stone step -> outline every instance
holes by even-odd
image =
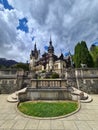
[[[80,90],[78,90],[78,89],[73,87],[73,89],[72,96],[73,100],[79,100],[80,98],[80,102],[84,103],[88,103],[92,101],[93,100],[90,95],[84,92]],[[83,92],[84,96],[84,98],[85,99],[81,100],[79,95],[80,95],[81,92]]]
[[[11,97],[14,99],[18,99],[18,95],[15,94],[17,93],[13,93],[12,95],[11,93]]]
[[[82,104],[83,103],[89,103],[93,101],[92,97],[89,95],[88,94],[88,98],[85,100],[80,100]]]
[[[18,99],[14,99],[13,100],[12,95],[9,95],[7,99],[8,102],[12,102],[13,103],[18,102]]]
[[[22,89],[18,91],[17,91],[14,93],[13,93],[7,97],[7,101],[13,103],[18,102],[18,94],[26,91],[27,88],[23,88],[25,89]]]

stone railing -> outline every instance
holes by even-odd
[[[36,79],[32,79],[31,82],[31,88],[65,88],[67,85],[67,81],[66,80],[58,79],[42,79],[38,80]]]

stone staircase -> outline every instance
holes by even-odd
[[[88,94],[82,91],[77,89],[78,88],[72,87],[71,86],[71,90],[72,100],[80,100],[80,102],[85,103],[91,102],[93,100],[91,96]],[[26,92],[27,88],[23,88],[25,89],[22,89],[11,94],[7,97],[7,101],[13,103],[20,101],[18,99],[18,95],[19,93],[23,93]],[[80,95],[83,94],[82,96]]]
[[[80,100],[80,102],[84,103],[88,103],[92,101],[93,100],[92,97],[88,94],[82,91],[77,89],[77,88],[72,87],[72,93],[71,91],[72,99],[73,100]]]
[[[7,97],[7,101],[13,103],[18,102],[18,94],[22,92],[26,92],[27,88],[23,88],[25,89],[22,89],[11,94]]]

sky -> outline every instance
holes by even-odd
[[[13,59],[20,62],[20,61],[24,62],[29,61],[30,52],[34,47],[35,41],[39,50],[40,48],[41,54],[45,51],[45,46],[49,45],[50,36],[51,36],[54,48],[55,48],[55,54],[60,55],[61,51],[65,53],[69,51],[73,54],[74,54],[74,48],[77,43],[83,40],[87,42],[88,49],[94,43],[98,42],[98,0],[0,0],[0,57],[6,58],[9,59]]]

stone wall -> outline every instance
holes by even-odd
[[[98,69],[90,69],[87,68],[83,69],[65,69],[67,70],[63,73],[65,76],[65,80],[67,80],[67,84],[72,85],[70,86],[76,87],[88,93],[94,93],[98,94]],[[22,70],[16,70],[8,69],[6,70],[0,70],[0,93],[11,93],[16,91],[20,89],[25,87],[30,86],[34,87],[34,81],[32,84],[32,76],[35,74],[32,72],[25,72]],[[62,84],[65,84],[66,87],[66,83],[64,83],[62,79]],[[78,86],[77,87],[77,82],[80,85]],[[40,81],[39,79],[39,84],[41,84]],[[53,84],[53,82],[50,83]],[[47,83],[48,85],[48,82]]]
[[[22,88],[27,87],[28,83],[29,85],[30,77],[26,74],[27,73],[22,70],[17,70],[7,69],[5,70],[0,70],[0,93],[5,94],[12,93],[16,91],[21,89]]]
[[[98,94],[98,79],[79,79],[79,89],[90,94]]]
[[[19,93],[19,99],[20,101],[31,100],[71,100],[72,99],[71,94],[67,89],[40,89],[28,88],[26,92],[24,93]]]
[[[96,68],[97,69],[93,68],[95,69],[91,68],[85,68],[83,69],[78,69],[66,70],[65,74],[65,78],[67,78],[68,82],[74,84],[72,86],[76,87],[81,90],[88,93],[98,94],[98,69]],[[66,73],[67,71],[67,75]]]

